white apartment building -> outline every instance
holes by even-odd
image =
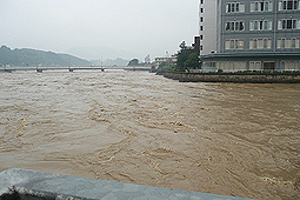
[[[216,42],[217,34],[217,14],[216,12],[217,0],[200,0],[199,17],[199,23],[200,46],[200,55],[209,54],[217,51],[217,40]]]

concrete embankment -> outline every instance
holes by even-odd
[[[114,182],[67,176],[58,175],[52,174],[19,169],[10,169],[0,173],[0,200],[56,200],[101,200],[99,199],[122,200],[124,199],[129,200],[145,199],[154,200],[159,199],[186,200],[251,200],[242,198],[209,194],[162,188],[130,184]]]
[[[170,72],[166,72],[162,74],[162,75],[167,78],[175,80],[179,80],[181,82],[226,82],[247,83],[300,83],[300,72],[290,73],[190,73]]]

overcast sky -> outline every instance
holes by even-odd
[[[164,56],[167,50],[171,54],[175,53],[178,49],[179,45],[183,39],[190,45],[193,41],[193,37],[198,34],[198,10],[199,0],[0,0],[0,45],[6,45],[12,48],[32,48],[63,53],[74,47],[99,47],[104,46],[119,50],[124,50],[132,53],[132,57],[137,57],[143,60],[146,55],[150,53],[152,59],[157,56]]]

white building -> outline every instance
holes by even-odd
[[[155,60],[155,67],[158,68],[160,64],[164,62],[169,63],[176,63],[177,61],[177,55],[173,55],[170,57],[156,57]]]
[[[200,5],[199,14],[200,20],[199,18],[200,24],[199,28],[200,42],[200,55],[210,54],[212,52],[216,52],[217,50],[217,14],[216,12],[217,0],[200,0]]]

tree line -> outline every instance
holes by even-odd
[[[192,69],[200,69],[200,63],[199,52],[195,52],[194,48],[189,46],[187,46],[185,41],[184,41],[179,45],[180,49],[175,56],[177,57],[176,62],[172,62],[172,58],[166,58],[166,61],[160,63],[158,69],[159,72],[171,71],[182,72],[188,72]],[[138,59],[135,58],[130,61],[129,62],[127,66],[142,66],[146,64],[147,63],[140,63]]]

